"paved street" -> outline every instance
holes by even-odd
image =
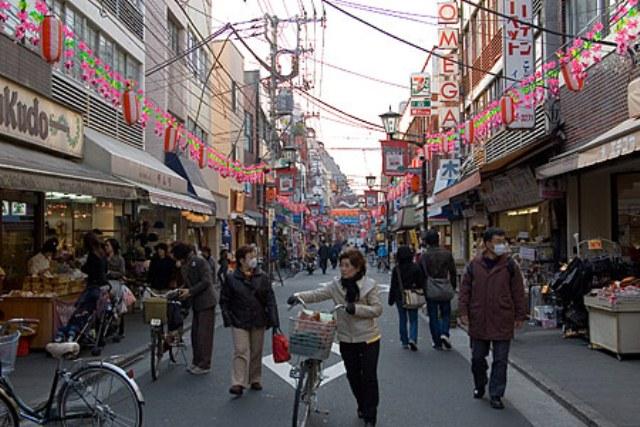
[[[463,331],[455,330],[452,338],[457,351],[437,352],[431,349],[427,338],[428,326],[422,317],[420,327],[420,350],[416,353],[401,349],[397,335],[397,315],[394,309],[385,305],[385,311],[380,321],[383,335],[379,373],[381,400],[379,411],[379,426],[405,425],[410,426],[456,426],[467,425],[490,426],[522,426],[533,425],[578,426],[582,424],[534,385],[512,370],[506,403],[508,409],[498,412],[490,408],[487,400],[477,401],[471,398],[472,385],[469,367],[467,341]],[[247,392],[242,398],[234,399],[228,393],[232,345],[229,331],[219,327],[216,331],[213,369],[211,375],[200,377],[189,376],[182,367],[163,365],[162,377],[156,382],[152,382],[148,370],[149,360],[145,358],[134,366],[137,380],[143,389],[146,401],[145,412],[145,426],[188,425],[287,426],[290,419],[294,392],[286,377],[287,369],[280,365],[275,368],[282,371],[284,378],[265,366],[262,392]],[[331,411],[329,415],[315,415],[310,426],[361,426],[355,414],[356,409],[339,357],[334,354],[324,367],[331,379],[321,387],[319,398],[322,408]],[[287,331],[286,297],[294,291],[312,288],[331,276],[322,277],[316,273],[312,276],[301,275],[276,288],[283,330]],[[374,275],[384,289],[389,281],[389,275]],[[271,360],[268,341],[265,361]]]

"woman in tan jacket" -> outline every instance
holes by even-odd
[[[376,319],[382,314],[382,306],[376,282],[366,276],[366,261],[361,252],[356,249],[348,249],[339,256],[341,278],[337,278],[319,289],[293,294],[288,300],[288,304],[296,304],[301,300],[307,303],[314,303],[332,299],[335,304],[345,305],[345,311],[336,311],[337,321],[337,332],[341,355],[344,362],[349,383],[358,405],[358,417],[364,419],[366,426],[375,426],[379,399],[377,372],[381,336]]]

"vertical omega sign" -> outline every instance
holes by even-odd
[[[438,34],[438,46],[439,52],[437,71],[439,84],[438,99],[440,103],[438,107],[439,125],[444,128],[451,128],[457,126],[459,114],[459,99],[460,91],[458,77],[459,70],[458,65],[459,61],[458,57],[459,37],[458,31],[459,11],[457,1],[438,2],[437,9],[438,23],[439,27]]]
[[[60,152],[70,156],[81,157],[83,141],[83,125],[81,115],[63,107],[23,87],[4,79],[0,77],[0,135],[5,135],[18,140]]]

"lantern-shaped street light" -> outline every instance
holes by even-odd
[[[381,118],[385,131],[390,138],[392,138],[394,133],[396,133],[398,129],[399,122],[401,115],[391,110],[391,106],[389,106],[389,111],[384,113],[379,116]]]
[[[371,190],[372,190],[375,184],[376,178],[375,176],[371,175],[370,175],[366,177],[366,184],[370,191]]]

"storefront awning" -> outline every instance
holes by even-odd
[[[418,221],[416,219],[415,210],[415,206],[408,206],[400,209],[398,213],[398,220],[395,225],[392,229],[393,232],[397,232],[405,230],[415,229],[418,225]]]
[[[134,186],[107,174],[91,168],[81,163],[6,142],[0,142],[0,187],[10,189],[45,192],[50,191],[75,194],[86,194],[91,196],[126,200],[132,200],[136,198],[136,192]]]
[[[256,227],[258,223],[254,219],[247,215],[241,213],[233,212],[232,212],[230,216],[230,219],[236,221],[234,220],[239,220],[244,222],[246,226]]]
[[[434,202],[437,203],[450,199],[456,196],[471,190],[479,186],[481,182],[481,178],[479,170],[471,175],[463,179],[456,184],[434,195]]]
[[[146,195],[152,204],[178,209],[185,210],[207,215],[213,215],[212,209],[206,204],[186,194],[175,193],[132,181],[128,181],[137,187],[147,193]]]
[[[106,173],[154,188],[173,193],[184,194],[188,193],[187,180],[169,168],[160,160],[143,150],[127,145],[99,132],[86,128],[85,133],[85,162],[91,166]]]
[[[630,118],[612,129],[604,133],[585,145],[552,158],[548,163],[536,169],[536,179],[544,179],[568,173],[575,170],[591,166],[640,151],[640,119],[636,119]]]
[[[188,181],[188,189],[190,193],[204,202],[211,205],[212,209],[216,212],[216,201],[213,193],[209,190],[198,165],[193,161],[180,154],[174,153],[166,153],[166,162],[168,167]]]

